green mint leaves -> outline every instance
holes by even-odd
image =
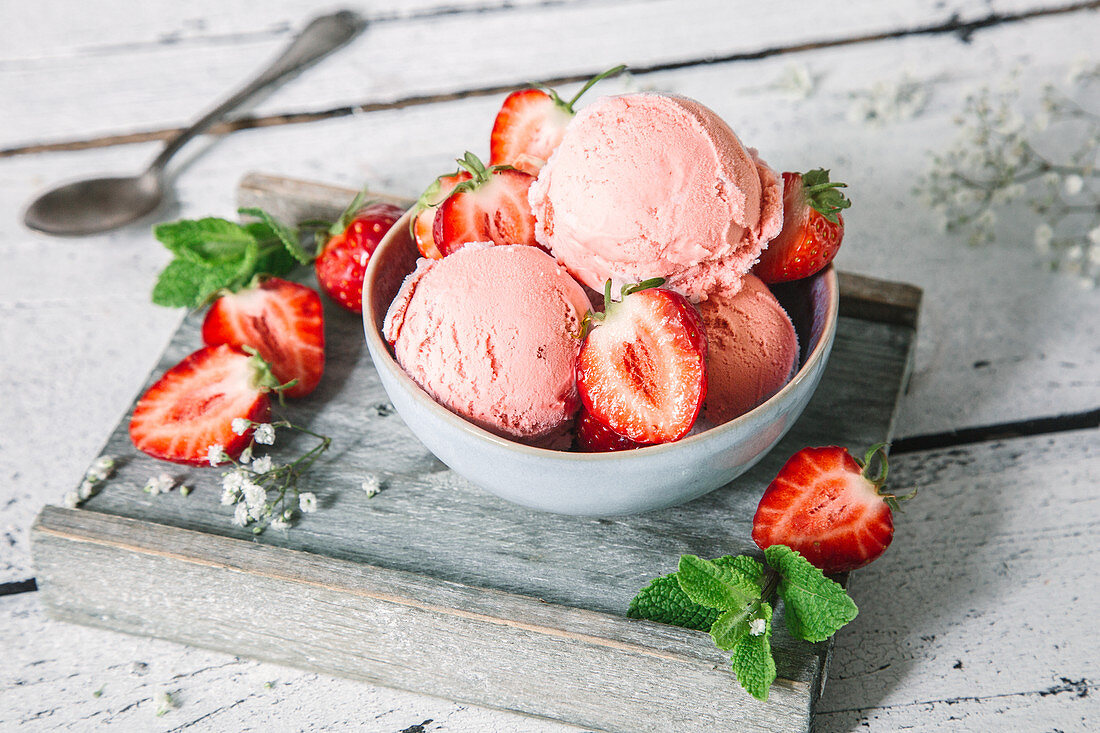
[[[858,608],[839,584],[827,578],[797,552],[783,545],[775,545],[765,549],[765,556],[768,562],[780,575],[778,594],[784,601],[786,622],[792,635],[810,642],[824,641],[857,616]]]
[[[743,688],[757,699],[766,700],[770,686],[777,674],[770,645],[773,604],[776,593],[783,601],[787,626],[793,636],[812,642],[823,641],[856,616],[857,608],[840,585],[831,580],[794,550],[777,544],[764,552],[770,568],[748,556],[726,556],[709,561],[692,555],[681,556],[677,572],[657,578],[639,592],[630,603],[628,616],[709,632],[718,648],[731,652],[732,669]]]
[[[213,217],[164,223],[154,226],[154,237],[176,256],[160,274],[152,292],[152,302],[162,306],[198,308],[220,290],[237,290],[247,285],[258,275],[284,276],[299,264],[308,265],[315,257],[302,246],[299,229],[284,224],[259,208],[241,208],[238,213],[260,220],[243,224]]]

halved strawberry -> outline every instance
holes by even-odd
[[[585,322],[590,326],[578,358],[577,376],[579,392],[585,408],[616,433],[633,441],[648,444],[669,442],[685,437],[694,423],[706,394],[706,362],[707,346],[702,322],[696,310],[683,296],[659,286],[664,280],[658,278],[635,285],[623,287],[621,301],[611,301],[610,280],[605,286],[605,310],[604,314],[590,313]]]
[[[816,169],[803,174],[784,172],[784,222],[782,230],[768,245],[752,272],[769,284],[809,277],[827,266],[835,256],[843,239],[844,225],[840,211],[852,205],[837,188],[847,187],[844,183],[830,182],[828,170]]]
[[[853,458],[845,448],[836,446],[804,448],[789,459],[763,494],[753,520],[752,539],[763,549],[775,544],[784,544],[796,550],[817,567],[828,573],[852,570],[864,566],[879,557],[891,543],[894,531],[891,509],[898,509],[898,502],[912,496],[897,497],[882,492],[888,472],[885,444],[879,444],[869,449],[862,463]],[[876,454],[882,458],[877,474],[871,476],[871,464]]]
[[[324,292],[347,310],[356,313],[362,313],[362,289],[365,270],[371,256],[381,240],[403,213],[399,207],[388,203],[371,202],[364,205],[360,194],[328,232],[330,237],[320,250],[314,264],[319,284]]]
[[[528,201],[528,190],[535,179],[533,175],[509,168],[491,167],[487,169],[474,154],[467,152],[459,162],[471,176],[470,180],[457,184],[451,193],[440,206],[434,220],[433,237],[440,252],[445,256],[472,242],[492,242],[499,245],[516,244],[537,245],[535,238],[535,220]]]
[[[306,286],[277,278],[269,278],[240,291],[222,296],[213,303],[203,322],[202,333],[203,342],[209,346],[224,344],[237,347],[251,346],[269,363],[276,378],[283,383],[298,380],[283,393],[291,397],[305,396],[316,388],[324,369],[324,327],[321,301],[317,292]]]
[[[416,211],[410,225],[411,231],[420,253],[424,258],[440,259],[444,256],[436,244],[433,233],[434,221],[439,206],[450,194],[458,184],[471,179],[471,174],[463,169],[452,174],[439,176],[420,196],[415,207]]]
[[[590,413],[582,407],[577,418],[576,429],[577,445],[580,450],[586,452],[606,452],[636,449],[644,446],[643,445],[618,434],[609,427],[598,420]]]
[[[210,446],[220,445],[227,455],[236,458],[251,440],[251,428],[239,436],[232,428],[232,421],[237,417],[261,423],[269,420],[270,412],[269,391],[279,386],[263,358],[249,355],[227,345],[207,346],[191,354],[169,370],[145,392],[134,408],[129,430],[132,441],[136,448],[158,459],[192,465],[207,464]]]
[[[595,76],[567,103],[552,89],[528,88],[511,93],[505,100],[494,121],[490,142],[490,165],[512,165],[535,175],[560,143],[566,127],[575,114],[574,106],[581,96],[598,81],[621,72],[626,67],[621,65]]]

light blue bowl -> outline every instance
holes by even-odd
[[[435,402],[399,367],[380,331],[385,314],[404,277],[413,270],[418,253],[410,234],[408,212],[387,234],[372,257],[366,272],[363,295],[366,342],[382,384],[398,413],[421,442],[446,465],[476,485],[506,500],[535,509],[570,515],[607,516],[639,513],[681,504],[727,484],[757,463],[784,435],[804,409],[820,380],[834,339],[838,312],[838,284],[832,267],[812,278],[785,286],[781,297],[795,324],[802,347],[802,368],[778,394],[753,410],[733,420],[675,442],[631,451],[592,454],[558,451],[532,447],[504,439],[470,423]]]

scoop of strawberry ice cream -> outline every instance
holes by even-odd
[[[756,407],[780,390],[791,378],[798,367],[799,350],[797,336],[789,316],[763,281],[750,273],[743,277],[741,290],[734,294],[715,292],[699,306],[708,342],[708,392],[703,407],[703,415],[710,424],[718,424],[734,418]]]
[[[570,124],[560,144],[531,187],[528,197],[536,218],[536,238],[581,282],[599,292],[610,278],[616,293],[620,284],[659,276],[666,278],[667,286],[698,302],[717,289],[733,294],[768,242],[783,226],[782,180],[748,148],[714,112],[694,100],[676,96],[646,93],[602,98],[580,111]]]
[[[396,360],[413,379],[440,404],[476,424],[499,435],[531,444],[555,446],[565,438],[579,405],[575,376],[581,322],[590,305],[582,287],[550,256],[536,247],[524,245],[491,246],[481,243],[466,246],[440,260],[419,259],[415,271],[406,278],[389,309],[384,324],[384,337],[392,344]]]

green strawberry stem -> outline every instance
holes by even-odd
[[[889,471],[889,467],[887,450],[890,443],[878,443],[870,447],[862,460],[855,461],[861,466],[861,475],[874,485],[876,493],[885,501],[892,511],[901,511],[901,502],[910,500],[917,495],[917,489],[903,496],[883,492]],[[880,458],[878,471],[872,474],[871,470],[876,456]]]
[[[590,79],[564,107],[571,113],[575,113],[573,107],[578,100],[593,86],[600,81],[620,73],[626,69],[626,65],[619,65],[598,74]],[[561,100],[554,100],[559,102]]]

